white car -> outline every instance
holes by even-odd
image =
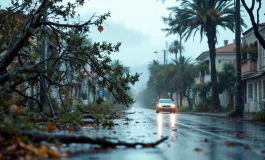
[[[162,111],[166,111],[171,113],[175,113],[176,111],[176,107],[175,102],[174,102],[170,99],[159,99],[159,100],[156,105],[156,113],[158,113]]]

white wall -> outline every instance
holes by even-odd
[[[246,91],[246,95],[247,103],[245,105],[245,112],[254,112],[258,110],[259,110],[258,103],[258,102],[263,101],[265,100],[264,95],[265,86],[264,86],[265,76],[255,79],[247,80],[246,86],[247,84]],[[253,97],[251,100],[248,95],[249,91],[248,84],[252,84],[253,88],[252,89]]]

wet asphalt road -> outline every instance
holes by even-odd
[[[125,148],[121,146],[116,149],[112,149],[93,151],[87,151],[90,146],[88,145],[77,145],[83,152],[72,157],[70,159],[103,160],[176,160],[257,160],[265,160],[265,126],[262,124],[254,124],[248,121],[233,120],[188,114],[180,113],[173,114],[163,113],[156,114],[154,110],[135,107],[135,113],[127,115],[128,119],[122,119],[115,121],[116,126],[112,129],[100,129],[96,130],[89,127],[84,127],[80,133],[83,134],[98,137],[118,138],[120,140],[128,142],[153,142],[168,135],[169,139],[154,148]]]

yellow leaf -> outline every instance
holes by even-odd
[[[48,153],[48,148],[46,147],[42,147],[38,149],[41,154],[44,154]]]
[[[101,33],[103,30],[103,26],[99,25],[98,27],[98,31]]]
[[[49,155],[53,156],[55,158],[60,158],[61,156],[59,152],[55,150],[51,149],[48,151]]]
[[[47,127],[47,131],[50,132],[56,129],[57,129],[57,127],[49,121],[48,122]]]

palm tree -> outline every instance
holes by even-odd
[[[177,34],[182,33],[182,35],[187,41],[193,33],[194,37],[199,30],[199,32],[202,40],[204,33],[208,40],[208,45],[210,52],[211,73],[212,93],[212,109],[214,110],[219,108],[220,104],[218,93],[217,84],[217,78],[215,60],[216,56],[216,52],[215,47],[217,40],[216,33],[217,35],[217,25],[225,29],[230,29],[233,33],[235,30],[235,10],[233,6],[233,1],[213,0],[181,0],[181,4],[180,7],[173,7],[168,9],[172,11],[168,18],[163,18],[164,22],[171,28],[163,29],[170,34]],[[244,27],[245,25],[243,19],[241,17],[241,22]]]
[[[181,46],[180,42],[178,40],[174,40],[170,45],[168,50],[169,50],[170,53],[175,54],[175,60],[177,60],[177,56],[179,52],[181,57],[182,56],[180,51],[184,51],[185,50],[183,46]]]
[[[209,72],[209,66],[205,63],[201,62],[197,65],[197,69],[200,75],[200,82],[203,83],[204,83],[205,73],[205,72]]]
[[[180,108],[182,105],[182,99],[184,94],[185,96],[185,91],[194,83],[194,79],[196,74],[195,73],[196,71],[193,64],[192,65],[191,60],[190,58],[186,58],[183,56],[181,57],[179,57],[178,60],[175,61],[175,73],[173,76],[173,77],[175,80],[175,87],[177,91],[176,93],[180,92],[179,93],[180,97]]]
[[[120,60],[119,59],[115,59],[111,64],[112,69],[113,68],[117,68],[115,67],[121,66],[122,68],[122,73],[124,74],[130,72],[130,67],[124,66]]]
[[[158,60],[154,60],[148,64],[148,69],[150,73],[151,74],[157,71],[160,66],[160,64]]]

